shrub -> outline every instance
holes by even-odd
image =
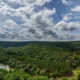
[[[80,80],[80,72],[77,77],[77,80]]]
[[[62,80],[69,80],[66,78],[62,78]]]

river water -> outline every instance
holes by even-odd
[[[4,69],[8,71],[9,71],[9,67],[10,66],[6,65],[0,63],[0,69]]]

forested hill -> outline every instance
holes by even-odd
[[[66,48],[71,50],[71,48],[74,49],[77,47],[78,48],[80,48],[80,41],[77,41],[73,42],[75,41],[69,42],[42,42],[36,41],[22,42],[11,42],[7,41],[9,42],[5,41],[7,42],[1,41],[0,42],[0,46],[5,48],[10,47],[19,47],[29,45],[33,45],[44,46],[57,47],[62,48]]]
[[[73,75],[73,70],[80,66],[80,42],[0,42],[0,45],[2,45],[2,47],[0,47],[0,63],[2,63],[6,65],[9,65],[11,68],[12,69],[8,72],[4,72],[3,70],[0,70],[0,80],[51,80],[51,78],[56,79],[57,77],[66,76],[71,75],[69,76]],[[73,79],[76,80],[80,80],[80,79]],[[6,48],[1,48],[3,47],[8,47]],[[29,76],[27,75],[25,74],[29,74]],[[63,78],[62,80],[64,80]],[[65,80],[67,80],[66,78]],[[2,75],[3,74],[5,75]]]

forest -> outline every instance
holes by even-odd
[[[74,41],[76,42],[0,42],[0,63],[10,66],[10,70],[9,71],[1,69],[0,70],[0,80],[57,80],[57,78],[68,76],[72,76],[73,74],[73,70],[74,70],[80,66],[80,42],[78,41]],[[74,80],[80,80],[80,74],[78,74],[77,79],[71,79]],[[67,78],[63,78],[60,80],[68,80]]]

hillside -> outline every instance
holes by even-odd
[[[52,46],[65,48],[64,47],[70,48],[73,47],[80,47],[80,41],[76,41],[68,42],[46,42],[42,41],[44,42],[34,41],[22,42],[18,42],[4,41],[0,41],[0,46],[5,47],[16,47],[29,45],[32,44],[30,45],[34,44],[43,45],[47,46],[45,45]]]
[[[80,67],[80,42],[0,42],[0,43],[3,47],[7,47],[5,48],[0,47],[0,63],[6,64],[10,66],[12,70],[9,72],[3,73],[5,72],[1,70],[0,73],[6,74],[2,76],[3,80],[11,80],[9,79],[13,80],[50,80],[50,78],[52,78],[56,79],[56,77],[66,76],[68,75],[72,75],[73,73],[73,69],[76,69],[79,65]],[[20,78],[21,76],[22,75],[23,75],[31,77],[32,79],[11,79],[14,78],[18,78],[16,77]],[[39,77],[43,79],[38,79],[37,79],[38,76],[38,78],[40,78]],[[32,76],[36,78],[33,79],[32,77]],[[16,74],[19,73],[18,75],[13,75]],[[27,74],[29,75],[26,75]]]

